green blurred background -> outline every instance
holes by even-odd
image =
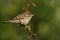
[[[37,6],[37,7],[30,6],[29,9],[35,16],[34,16],[30,22],[31,26],[33,32],[37,34],[36,37],[37,40],[60,40],[60,0],[29,0],[30,4],[31,2],[35,2]],[[16,16],[19,15],[19,14],[24,12],[25,11],[21,9],[25,6],[25,0],[0,0],[0,40],[30,40],[28,36],[29,36],[27,31],[22,27],[17,25],[18,24],[6,23],[4,24],[5,21],[11,19]]]

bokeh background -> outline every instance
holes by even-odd
[[[36,37],[37,40],[60,40],[60,0],[29,0],[29,3],[34,2],[36,3],[37,7],[30,6],[29,9],[35,16],[34,16],[30,22],[31,27],[33,32],[37,34]],[[25,5],[25,3],[26,5],[25,0],[0,0],[0,40],[30,40],[28,36],[29,36],[28,33],[25,28],[22,27],[16,24],[10,23],[4,23],[5,21],[11,19],[16,16],[24,12],[24,10],[22,9]]]

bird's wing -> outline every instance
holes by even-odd
[[[24,19],[25,18],[25,14],[21,14],[13,18],[14,20],[19,19]]]

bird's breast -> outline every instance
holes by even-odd
[[[26,17],[28,18],[20,19],[21,24],[25,24],[24,25],[28,24],[31,19],[31,17]]]

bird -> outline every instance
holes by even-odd
[[[28,9],[27,12],[25,12],[21,14],[20,14],[12,19],[13,20],[4,21],[6,22],[17,23],[17,24],[20,23],[22,25],[27,25],[30,21],[33,16],[34,16]]]

